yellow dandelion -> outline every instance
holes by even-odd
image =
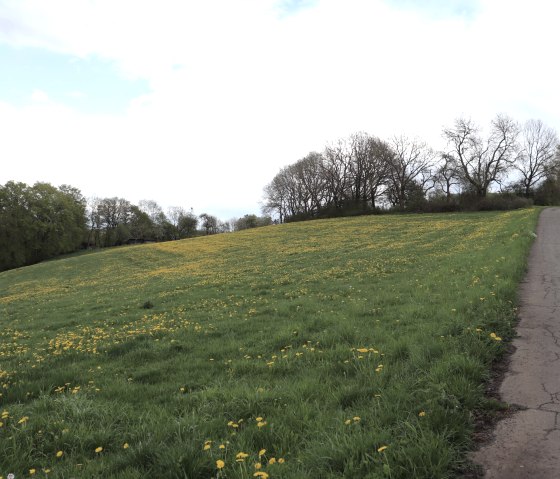
[[[257,422],[263,421],[263,417],[260,417],[260,416],[255,419]]]
[[[381,453],[387,449],[389,447],[385,445],[380,447],[377,450],[377,452]]]
[[[261,463],[255,463],[254,466],[255,469],[261,469],[262,465]]]
[[[225,449],[225,445],[223,444],[221,444],[217,447],[219,447],[219,449]]]
[[[283,458],[279,458],[278,461],[279,464],[283,464],[285,463],[285,459]]]
[[[56,453],[56,457],[59,458],[63,456],[63,452],[64,451],[60,450]]]
[[[222,460],[217,460],[216,463],[216,467],[219,469],[221,469],[225,467],[225,462]]]
[[[267,423],[266,421],[260,421],[257,423],[257,427],[260,428],[264,427]]]
[[[269,459],[268,464],[271,465],[276,463],[276,459],[273,457]]]
[[[253,474],[254,477],[259,477],[263,479],[268,479],[269,477],[268,473],[267,473],[263,471],[258,471]]]
[[[259,457],[263,456],[266,452],[266,449],[261,449],[258,454]]]
[[[344,424],[347,425],[351,424],[352,421],[349,419],[348,419],[344,421]]]
[[[34,475],[36,473],[36,469],[32,468],[33,469],[29,469],[29,473],[30,475]]]
[[[103,447],[100,446],[95,449],[95,453],[101,453],[103,451]]]
[[[243,452],[239,452],[236,456],[236,461],[238,462],[242,462],[250,455],[248,454]]]
[[[360,348],[356,350],[360,353],[367,353],[369,350],[366,348]]]
[[[25,416],[21,418],[18,422],[18,424],[23,424],[27,422],[29,418],[28,416]]]
[[[129,444],[125,442],[123,445],[123,449],[127,449],[129,448]]]
[[[358,422],[362,419],[358,416],[354,416],[356,417],[353,417],[353,420],[356,422]]]
[[[207,450],[211,449],[211,444],[205,444],[203,448],[203,450]]]
[[[426,416],[426,412],[424,411],[420,411],[418,415],[420,416],[418,417],[424,417]]]

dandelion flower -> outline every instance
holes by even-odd
[[[258,428],[261,428],[267,424],[267,422],[265,421],[259,421],[257,424]]]
[[[254,468],[258,470],[259,469],[261,469],[262,465],[261,463],[255,463],[254,466]]]
[[[123,449],[127,449],[129,448],[129,444],[125,442],[123,445]]]
[[[356,417],[353,417],[353,420],[356,422],[358,422],[362,419],[358,416],[354,416]]]
[[[205,444],[203,448],[203,450],[209,450],[211,448],[211,444]]]
[[[64,451],[60,450],[56,453],[56,457],[59,458],[63,456],[63,452]]]
[[[367,353],[369,350],[366,348],[360,348],[356,350],[360,353]]]
[[[253,474],[254,477],[259,477],[263,479],[268,479],[269,477],[268,473],[267,473],[263,471],[258,471]]]
[[[103,451],[103,447],[100,446],[95,449],[95,453],[101,453]]]
[[[225,462],[222,460],[217,460],[216,463],[216,467],[219,469],[221,469],[225,467]]]
[[[426,416],[426,412],[424,411],[420,411],[418,415],[420,416],[418,417],[424,417]]]
[[[266,449],[261,449],[258,454],[259,457],[263,456],[266,452]]]
[[[217,447],[219,447],[219,449],[225,449],[225,445],[223,444],[221,444]]]
[[[236,461],[238,462],[242,462],[250,455],[248,454],[243,452],[239,452],[236,456]]]
[[[380,447],[377,450],[377,452],[381,453],[387,449],[389,447],[385,445]]]
[[[263,420],[263,418],[259,416],[259,418],[258,416],[255,420],[258,422],[264,421]]]
[[[285,463],[285,459],[283,458],[279,458],[278,461],[279,464],[283,464]]]
[[[351,424],[352,421],[350,419],[346,419],[348,420],[345,420],[344,424],[347,425]]]
[[[276,463],[276,459],[273,457],[269,459],[268,464],[271,465]]]
[[[27,422],[29,418],[28,416],[25,416],[21,418],[18,422],[18,424],[22,424]]]
[[[32,475],[36,473],[36,469],[32,468],[33,469],[29,469],[29,474]]]

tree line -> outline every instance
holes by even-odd
[[[0,271],[38,262],[57,255],[75,251],[82,245],[85,226],[86,202],[78,189],[65,185],[56,188],[47,183],[37,183],[32,186],[11,181],[0,187]]]
[[[326,147],[322,153],[313,152],[296,162],[282,169],[264,189],[263,211],[283,221],[388,210],[407,211],[446,211],[475,208],[484,209],[521,206],[528,205],[533,200],[541,204],[560,203],[560,153],[558,137],[555,131],[538,120],[530,120],[521,125],[505,115],[497,115],[491,122],[488,134],[484,136],[480,127],[470,119],[458,118],[450,128],[444,128],[442,134],[447,143],[447,149],[438,153],[421,140],[400,136],[385,140],[362,132],[353,134]],[[496,187],[500,194],[492,193]]]
[[[272,224],[271,217],[260,217],[250,214],[223,222],[215,216],[207,213],[197,215],[191,210],[180,207],[169,207],[166,213],[154,200],[142,200],[136,205],[123,198],[115,197],[86,199],[77,188],[66,185],[55,187],[47,183],[37,183],[32,186],[19,182],[10,181],[0,187],[0,271],[32,264],[63,254],[75,252],[80,249],[109,247],[122,245],[175,240],[239,230]]]

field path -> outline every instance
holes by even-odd
[[[560,257],[560,208],[548,208],[541,213],[537,230],[537,237],[531,251],[527,276],[521,286],[520,322],[517,329],[518,336],[513,343],[516,349],[500,389],[501,399],[508,403],[518,405],[523,409],[498,423],[493,441],[474,454],[474,461],[482,465],[486,479],[547,479],[560,478]]]

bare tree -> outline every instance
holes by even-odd
[[[351,150],[349,173],[348,192],[346,196],[355,203],[370,204],[375,208],[376,200],[381,194],[383,189],[382,185],[386,182],[388,173],[388,167],[393,157],[390,147],[384,142],[365,133],[356,133],[350,136],[348,143]]]
[[[455,159],[451,156],[447,154],[442,154],[442,161],[437,168],[434,175],[434,179],[437,189],[444,194],[448,203],[450,202],[454,189],[460,184],[457,166]]]
[[[520,185],[522,186],[525,196],[529,197],[533,188],[550,173],[554,165],[554,161],[558,145],[558,137],[556,133],[553,129],[546,126],[539,120],[528,120],[524,125],[521,131],[521,137],[518,154],[514,167],[521,175]]]
[[[330,193],[332,203],[335,208],[339,208],[343,207],[345,201],[349,198],[350,182],[352,166],[352,150],[348,145],[346,140],[341,139],[335,144],[326,147],[324,152],[323,173],[327,188]]]
[[[391,143],[393,155],[388,166],[389,200],[395,205],[402,209],[406,208],[407,199],[407,195],[409,191],[421,189],[424,195],[427,191],[433,187],[431,169],[434,166],[435,152],[424,143],[418,140],[411,140],[404,136],[394,137]]]
[[[519,130],[517,124],[509,117],[498,115],[491,123],[490,135],[485,142],[480,135],[479,129],[472,121],[461,118],[457,119],[453,128],[443,130],[443,135],[447,140],[451,150],[447,153],[456,162],[462,181],[467,185],[480,197],[485,197],[490,186],[494,183],[499,183],[505,174],[512,166],[515,160],[516,140]]]

